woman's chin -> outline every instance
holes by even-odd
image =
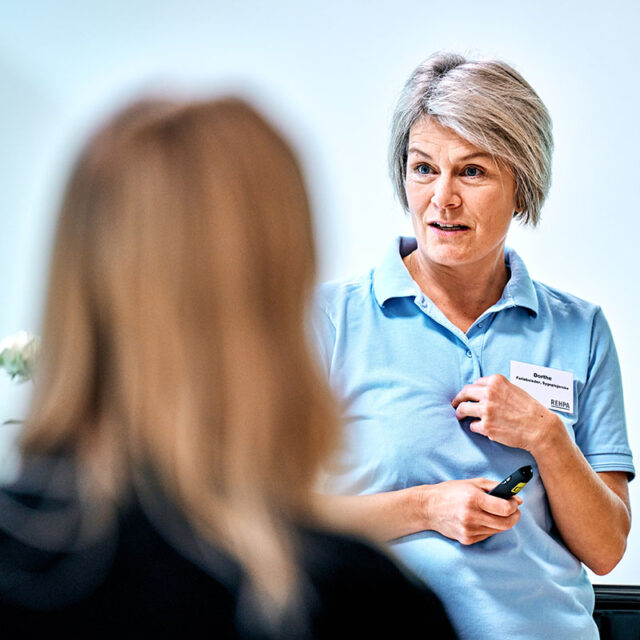
[[[475,263],[473,252],[461,250],[453,247],[441,247],[435,250],[430,250],[427,254],[427,260],[433,264],[441,267],[454,268],[462,267]]]

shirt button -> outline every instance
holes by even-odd
[[[472,352],[469,350],[466,351],[466,355],[468,358],[472,358]]]
[[[483,324],[482,322],[481,322],[477,324],[478,328],[482,328]]]

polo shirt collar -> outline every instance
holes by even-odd
[[[521,306],[531,311],[533,315],[537,315],[539,307],[538,298],[533,282],[523,261],[520,257],[512,248],[505,247],[505,262],[512,272],[509,280],[506,285],[500,300],[494,305],[511,306]]]
[[[401,297],[414,297],[420,294],[419,286],[411,277],[403,262],[403,258],[418,247],[415,238],[404,237],[400,236],[394,239],[388,248],[379,266],[374,269],[373,278],[373,284],[374,294],[378,303],[382,308],[389,299]]]
[[[421,295],[418,285],[411,277],[403,262],[403,258],[417,248],[416,238],[400,236],[394,239],[385,254],[380,264],[374,269],[373,278],[373,291],[379,306],[383,307],[387,301],[393,298],[414,297]],[[523,261],[513,249],[505,248],[505,263],[510,267],[511,275],[500,299],[491,309],[495,311],[511,306],[521,306],[531,311],[536,316],[538,312],[538,300],[534,286]]]

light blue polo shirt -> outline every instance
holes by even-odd
[[[456,419],[451,402],[463,386],[483,376],[499,373],[509,378],[511,360],[564,370],[574,374],[574,413],[558,413],[594,471],[623,471],[635,475],[626,433],[619,362],[609,328],[599,307],[530,279],[523,261],[509,248],[504,255],[511,274],[501,299],[476,320],[466,334],[452,324],[418,288],[401,260],[417,246],[414,238],[397,238],[378,267],[354,279],[320,285],[317,294],[317,328],[321,352],[332,387],[345,404],[346,422],[344,444],[329,467],[328,492],[353,495],[390,491],[417,485],[481,476],[498,481],[524,464],[534,465],[534,477],[522,492],[521,519],[515,527],[468,547],[430,530],[394,540],[391,550],[439,594],[462,640],[557,638],[581,640],[599,637],[592,616],[594,597],[591,583],[579,560],[565,547],[556,531],[533,457],[527,451],[507,447],[474,433]]]

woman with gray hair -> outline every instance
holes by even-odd
[[[345,445],[329,471],[328,494],[322,501],[335,520],[389,541],[394,552],[440,595],[461,638],[493,640],[497,638],[598,638],[592,615],[594,596],[584,565],[598,574],[608,573],[621,560],[631,524],[627,482],[635,473],[626,433],[619,364],[609,327],[599,307],[531,279],[521,258],[504,244],[513,218],[535,226],[550,185],[553,141],[549,113],[535,91],[511,66],[499,61],[470,61],[456,54],[435,54],[419,66],[409,78],[394,114],[390,151],[391,172],[397,194],[412,221],[416,238],[397,238],[378,267],[353,279],[325,284],[318,291],[320,345],[331,383],[346,403]],[[517,484],[506,500],[489,493],[501,479],[528,465],[534,474],[520,498]]]

